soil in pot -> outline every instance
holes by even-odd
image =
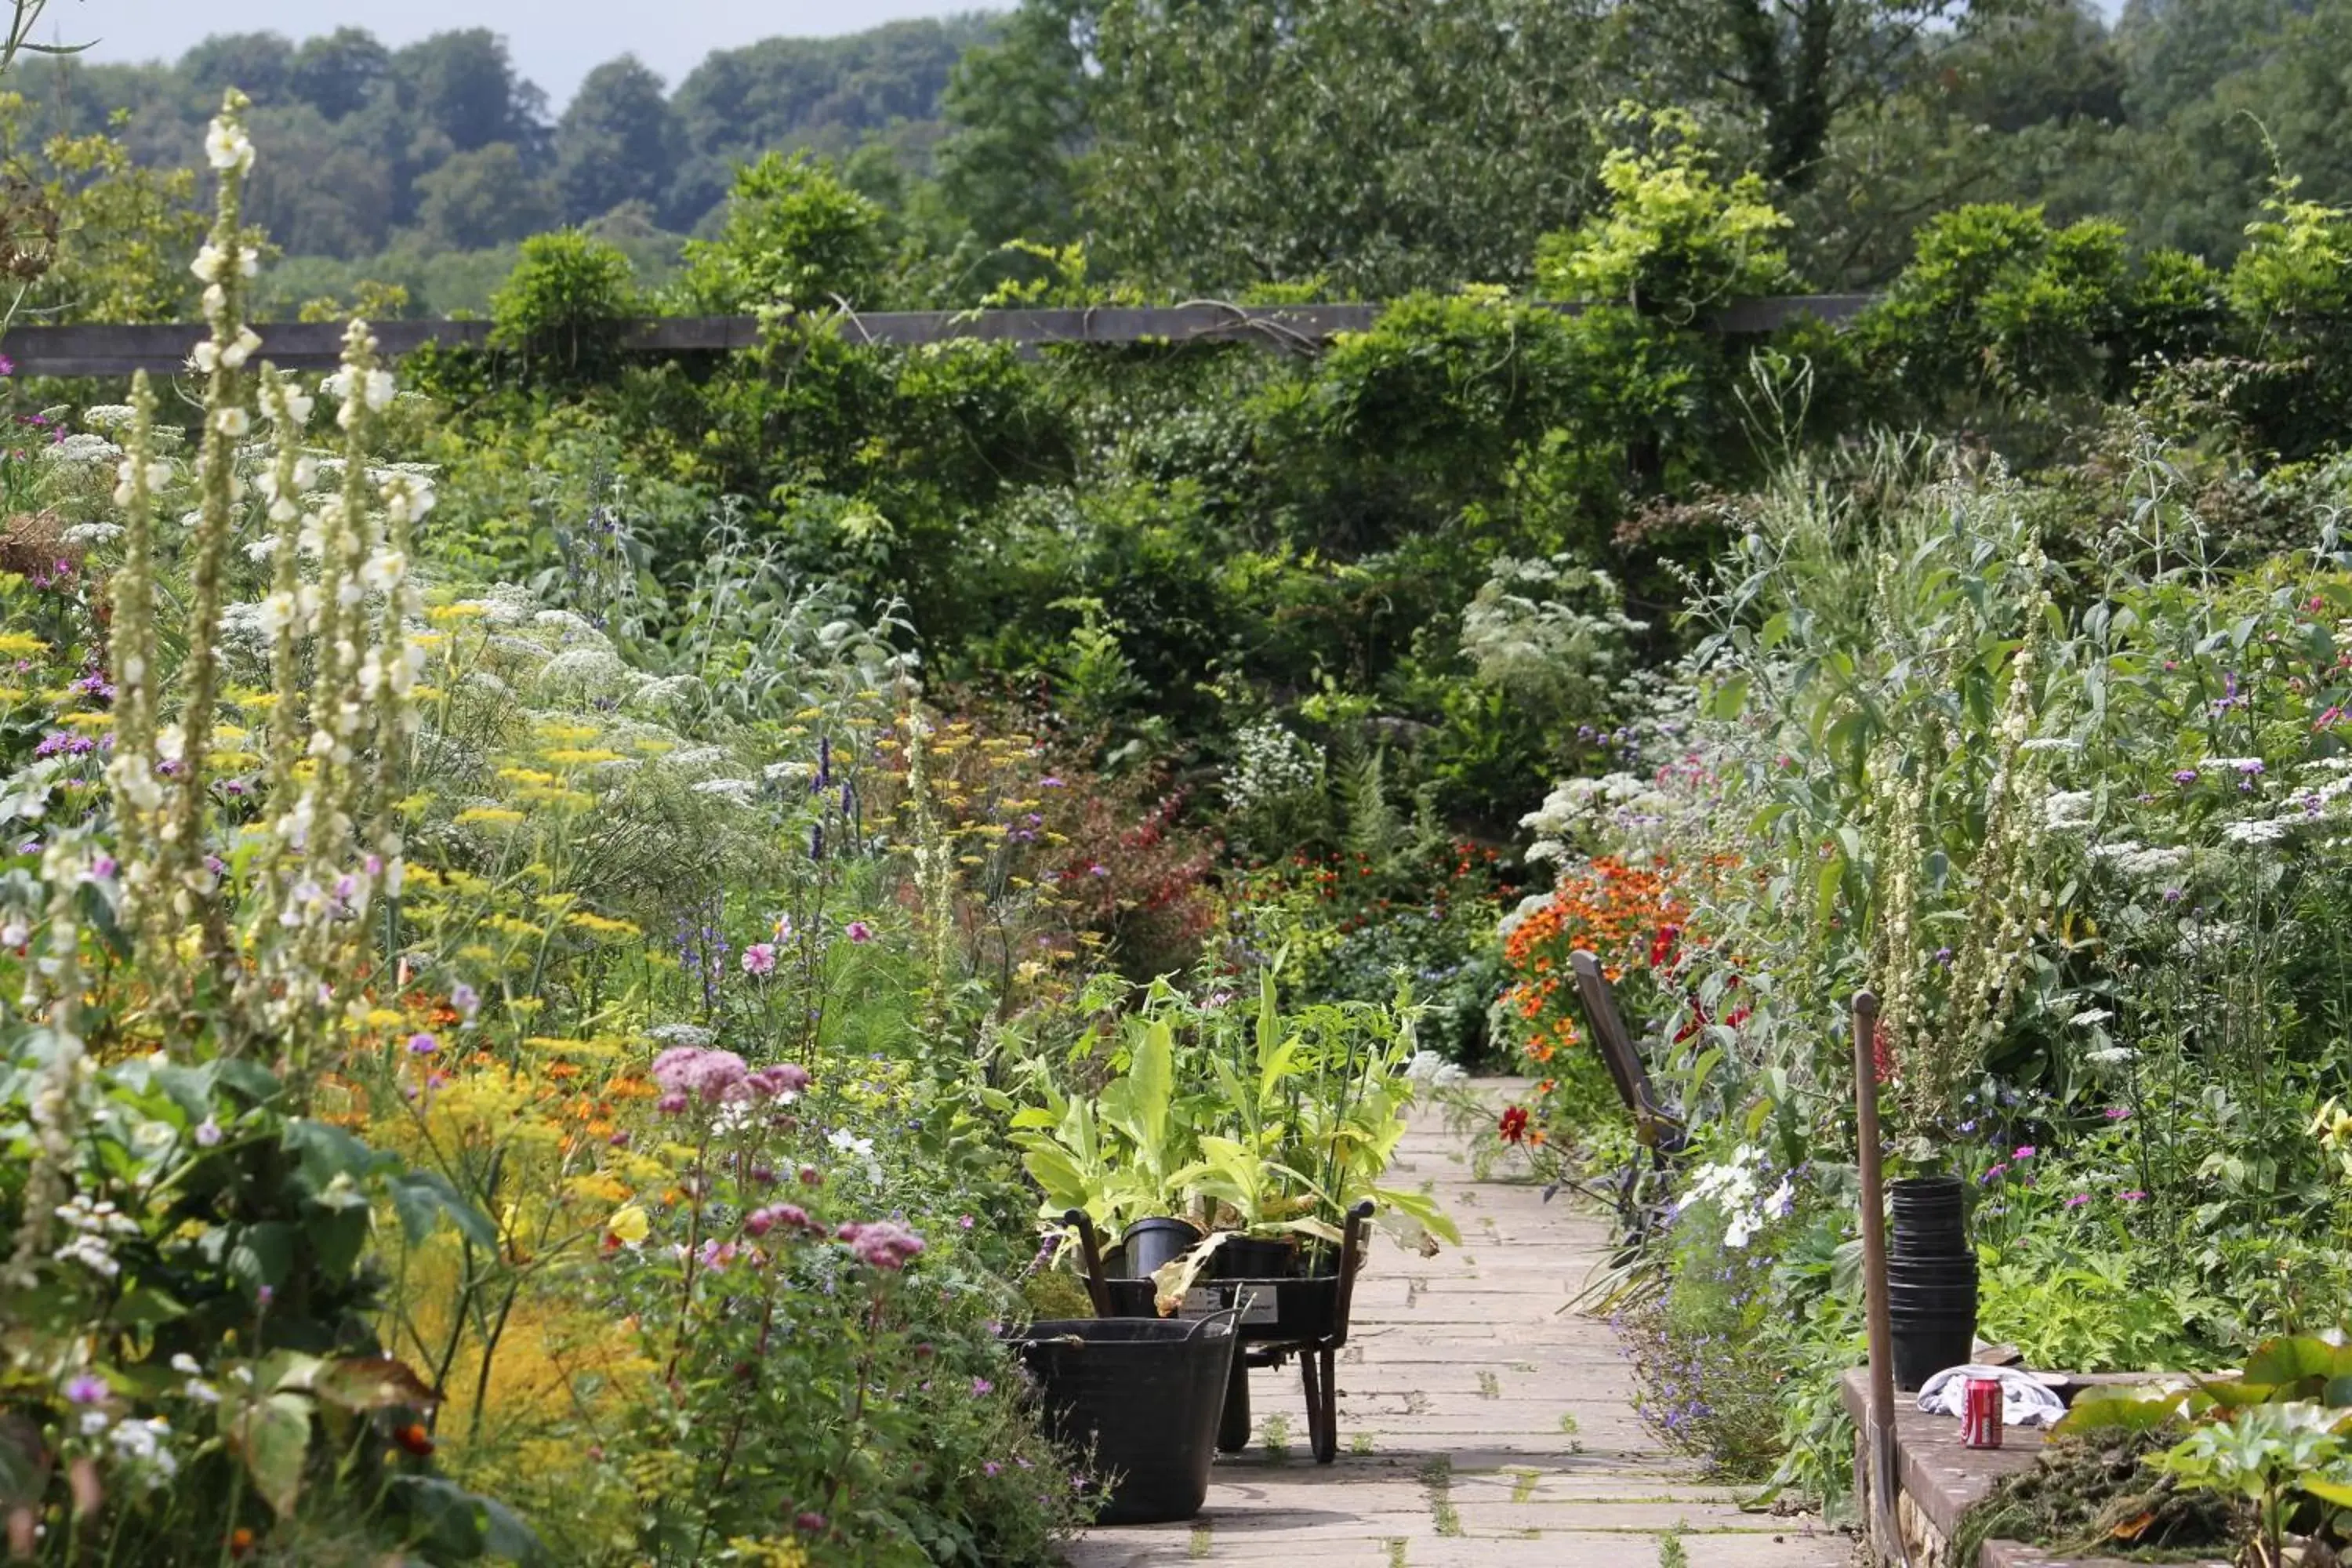
[[[1121,1238],[1127,1277],[1139,1279],[1150,1278],[1161,1268],[1183,1255],[1201,1240],[1201,1231],[1188,1221],[1171,1216],[1140,1219],[1127,1228]]]
[[[1222,1242],[1211,1256],[1210,1277],[1218,1279],[1261,1279],[1292,1278],[1299,1257],[1295,1241],[1286,1237],[1263,1238],[1234,1236]]]
[[[1118,1318],[1034,1322],[1021,1333],[1016,1348],[1024,1364],[1035,1377],[1047,1427],[1058,1440],[1093,1453],[1096,1474],[1111,1478],[1099,1524],[1164,1523],[1192,1518],[1203,1504],[1239,1339],[1228,1319],[1191,1321]]]

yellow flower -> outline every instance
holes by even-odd
[[[537,732],[542,741],[554,745],[580,744],[595,739],[600,731],[593,726],[549,722],[539,725]]]
[[[519,824],[524,820],[524,814],[515,810],[495,807],[472,807],[460,812],[455,819],[458,824],[478,823],[499,826]]]
[[[426,618],[437,626],[480,617],[488,614],[488,605],[476,600],[433,606],[426,611]]]
[[[0,657],[17,658],[30,658],[47,652],[48,646],[45,641],[27,633],[0,632]]]
[[[397,1010],[377,1007],[369,1010],[365,1017],[366,1024],[373,1028],[390,1028],[404,1024],[406,1016]]]
[[[606,1232],[624,1244],[633,1247],[642,1245],[650,1234],[649,1217],[641,1206],[633,1203],[617,1209],[609,1216],[605,1226]]]
[[[60,721],[78,729],[102,729],[110,727],[113,722],[113,713],[105,711],[85,711],[60,715]]]
[[[556,775],[542,771],[513,766],[499,769],[496,775],[500,780],[525,785],[548,785],[556,783]]]
[[[620,938],[632,938],[642,934],[640,928],[631,921],[605,917],[588,911],[578,911],[568,915],[566,923],[594,935]]]
[[[544,760],[561,766],[581,766],[623,760],[621,753],[604,749],[559,748],[541,752]]]

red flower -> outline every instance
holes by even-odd
[[[1530,1115],[1525,1108],[1512,1105],[1502,1113],[1498,1125],[1498,1134],[1503,1141],[1513,1143],[1520,1142],[1527,1135]]]
[[[398,1426],[394,1433],[394,1440],[401,1448],[411,1455],[419,1458],[428,1457],[435,1451],[436,1444],[423,1424],[412,1422]]]

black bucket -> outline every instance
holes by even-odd
[[[1127,1318],[1036,1322],[1013,1342],[1023,1363],[1038,1381],[1040,1401],[1051,1435],[1082,1451],[1092,1450],[1094,1471],[1108,1482],[1098,1523],[1108,1525],[1169,1522],[1192,1518],[1203,1505],[1238,1339],[1229,1318],[1220,1317],[1197,1321]]]
[[[1182,1256],[1201,1240],[1201,1231],[1188,1221],[1170,1216],[1141,1219],[1128,1227],[1120,1241],[1129,1277],[1139,1279],[1149,1279],[1162,1267]]]

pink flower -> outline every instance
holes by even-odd
[[[880,1220],[842,1225],[835,1237],[849,1246],[860,1260],[872,1267],[892,1272],[902,1270],[908,1262],[926,1249],[921,1237],[893,1221]]]
[[[971,1381],[971,1394],[974,1398],[985,1396],[993,1391],[993,1384],[984,1377],[975,1376]]]
[[[2063,1205],[2069,1209],[2078,1208],[2088,1205],[2091,1201],[2090,1194],[2083,1193],[2079,1193],[2067,1198]]]
[[[2013,1158],[2017,1160],[2026,1160],[2034,1157],[2037,1152],[2036,1147],[2032,1145],[2021,1145],[2014,1152]]]
[[[746,973],[764,978],[774,971],[777,960],[777,949],[772,943],[760,942],[749,945],[741,954],[741,966]]]
[[[2145,1191],[2134,1189],[2118,1194],[2118,1202],[2134,1203],[2144,1201],[2147,1195]]]
[[[1981,1184],[1989,1184],[1998,1179],[2006,1173],[2008,1166],[2004,1163],[1996,1163],[1988,1169],[1980,1179]]]
[[[746,1081],[751,1089],[771,1099],[787,1100],[805,1089],[812,1080],[808,1070],[795,1064],[782,1063],[769,1066],[750,1074]]]
[[[656,1084],[674,1094],[690,1094],[715,1105],[722,1100],[747,1097],[748,1070],[741,1058],[733,1052],[690,1046],[670,1047],[656,1058],[651,1070]]]
[[[852,943],[863,944],[872,941],[875,934],[872,926],[861,920],[854,920],[847,923],[845,934]]]

